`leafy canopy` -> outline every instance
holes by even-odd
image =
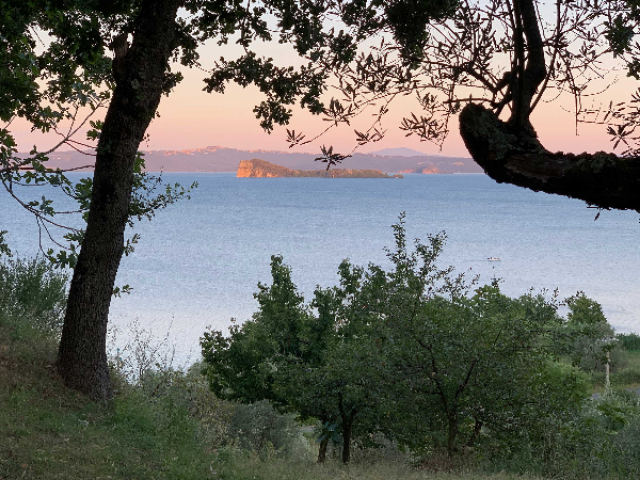
[[[497,283],[474,289],[477,280],[466,281],[464,275],[454,275],[451,268],[440,269],[435,263],[447,238],[442,234],[430,236],[427,245],[416,241],[414,252],[408,249],[403,216],[394,227],[396,246],[387,251],[391,270],[371,264],[365,269],[343,261],[338,269],[340,284],[330,288],[316,287],[313,302],[306,303],[291,280],[291,272],[280,257],[272,257],[272,285],[260,285],[256,297],[260,307],[251,320],[231,327],[229,337],[218,331],[207,331],[201,340],[206,372],[212,390],[223,398],[249,403],[267,399],[282,410],[320,419],[325,427],[321,437],[338,434],[346,445],[352,433],[367,441],[370,433],[379,432],[416,450],[445,447],[450,454],[478,441],[483,427],[500,435],[540,434],[550,421],[569,417],[587,395],[585,378],[576,369],[556,362],[557,331],[564,321],[557,314],[557,304],[541,295],[528,294],[516,299],[501,294]]]

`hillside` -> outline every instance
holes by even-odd
[[[145,152],[146,167],[147,171],[184,172],[236,172],[239,162],[257,157],[271,163],[295,170],[324,170],[326,165],[315,160],[319,154],[260,150],[244,150],[211,146],[206,148],[181,150],[154,150]],[[470,158],[462,158],[431,156],[392,156],[356,153],[341,164],[342,168],[357,170],[368,169],[397,173],[419,173],[426,171],[433,173],[482,173],[482,169]],[[93,164],[95,158],[73,151],[57,152],[51,155],[50,166],[54,168],[75,168]]]
[[[261,178],[286,177],[305,177],[328,178],[402,178],[402,175],[397,174],[392,176],[387,175],[379,170],[373,170],[369,169],[363,170],[342,169],[318,170],[294,170],[259,159],[245,160],[240,162],[237,172],[237,177],[246,178],[250,177]]]

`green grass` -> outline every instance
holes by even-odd
[[[214,457],[198,441],[197,429],[183,412],[175,412],[173,419],[166,409],[150,403],[134,393],[115,399],[112,405],[106,406],[93,403],[63,386],[53,367],[54,348],[20,355],[14,346],[0,344],[0,457],[0,478],[75,479],[122,478],[206,478],[210,476],[209,466]],[[0,328],[0,338],[6,338],[6,328]]]
[[[346,466],[342,465],[335,459],[321,465],[308,461],[301,461],[281,459],[261,460],[255,456],[228,451],[222,451],[217,466],[220,478],[239,480],[252,480],[257,479],[276,480],[429,480],[533,480],[538,477],[525,477],[503,473],[489,475],[473,472],[460,472],[454,473],[429,471],[425,469],[416,468],[405,462],[389,460],[385,461],[378,460],[362,461]]]

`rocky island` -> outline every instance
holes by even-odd
[[[237,177],[258,177],[262,178],[281,177],[306,177],[329,178],[403,178],[401,174],[388,175],[379,170],[365,169],[361,170],[343,169],[317,170],[294,170],[259,159],[245,160],[240,162],[237,172]]]

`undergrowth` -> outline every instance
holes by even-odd
[[[574,479],[637,478],[640,473],[640,426],[637,397],[608,394],[602,401],[592,403],[575,423],[557,432],[563,437],[544,439],[554,447],[542,456],[522,438],[522,448],[508,447],[486,438],[481,450],[468,452],[453,463],[438,452],[418,458],[391,446],[375,450],[355,450],[351,465],[340,465],[338,445],[323,466],[315,463],[317,448],[313,424],[299,424],[294,417],[278,414],[267,402],[246,406],[218,400],[210,391],[197,363],[188,369],[175,368],[159,344],[135,323],[128,345],[110,360],[116,396],[109,405],[96,404],[64,386],[55,369],[56,350],[64,312],[66,277],[38,260],[0,263],[0,480],[13,479],[122,479],[313,480],[345,479],[359,480],[485,480],[530,479],[546,477]],[[631,354],[630,366],[636,368],[637,358]]]

